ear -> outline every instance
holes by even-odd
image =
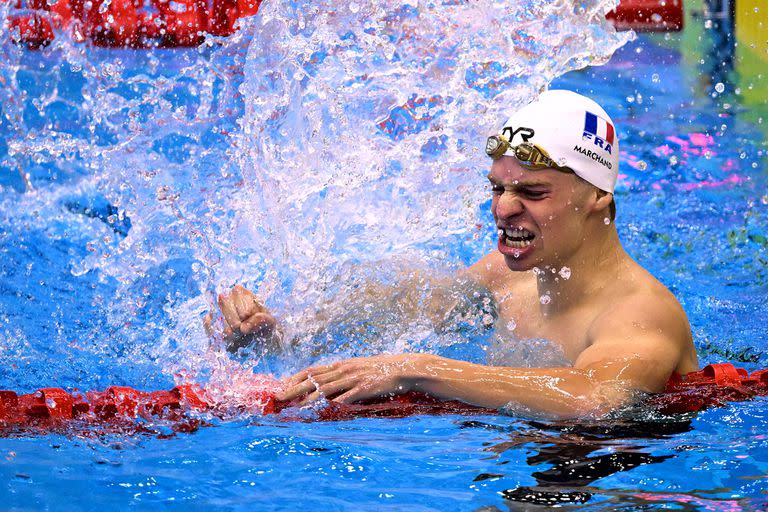
[[[613,194],[604,191],[596,188],[596,198],[593,204],[593,212],[601,211],[609,207],[613,199]]]

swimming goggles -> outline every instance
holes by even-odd
[[[504,135],[494,135],[487,138],[485,151],[494,160],[500,159],[507,151],[512,150],[516,159],[520,162],[521,165],[531,170],[535,170],[547,168],[552,168],[567,172],[572,172],[571,170],[554,162],[545,150],[537,145],[527,142],[520,143],[516,147],[511,145]]]

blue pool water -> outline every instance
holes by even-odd
[[[619,234],[630,253],[675,292],[688,313],[702,364],[726,361],[751,369],[768,367],[764,320],[768,293],[765,105],[746,103],[746,88],[765,88],[763,76],[749,78],[720,65],[714,34],[700,28],[699,54],[684,50],[680,36],[640,38],[627,42],[602,23],[530,0],[509,15],[516,29],[506,68],[492,52],[500,37],[482,23],[446,24],[441,16],[463,14],[441,5],[426,24],[413,7],[401,9],[396,24],[375,13],[376,3],[337,3],[352,12],[361,9],[384,25],[358,27],[341,15],[329,20],[297,3],[284,4],[307,18],[287,23],[269,3],[263,10],[265,24],[254,23],[230,41],[188,50],[146,52],[88,49],[65,42],[39,53],[13,47],[3,35],[0,165],[0,388],[27,391],[46,386],[97,390],[116,383],[150,390],[171,388],[182,370],[198,382],[224,384],[235,369],[283,374],[318,358],[392,350],[430,350],[481,361],[485,339],[426,334],[418,321],[359,334],[341,328],[331,340],[317,338],[308,311],[323,300],[338,309],[349,290],[337,279],[360,267],[370,279],[390,280],[407,261],[441,273],[471,262],[492,248],[493,226],[488,214],[480,133],[548,81],[599,98],[616,122],[624,156],[617,195]],[[8,510],[177,509],[278,510],[314,507],[331,510],[521,510],[554,504],[599,509],[761,510],[768,507],[768,408],[764,398],[686,416],[661,418],[642,412],[598,423],[563,423],[504,416],[453,416],[296,423],[269,417],[238,415],[188,435],[128,435],[81,431],[68,435],[11,435],[0,440],[0,507]],[[300,342],[294,354],[282,359],[245,355],[236,361],[210,349],[200,324],[214,294],[238,281],[259,290]],[[333,43],[313,38],[318,26],[333,26],[340,35]],[[446,43],[424,54],[418,38]],[[415,73],[411,59],[432,62],[428,72]],[[364,39],[378,30],[385,34],[378,42]],[[357,129],[367,115],[372,130]],[[485,51],[494,65],[480,66]]]

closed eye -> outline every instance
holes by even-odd
[[[499,195],[504,193],[505,189],[503,186],[497,185],[493,185],[492,183],[491,189],[493,194],[495,195]]]
[[[545,198],[549,192],[547,190],[535,189],[521,189],[521,194],[529,198],[534,200],[541,199]]]

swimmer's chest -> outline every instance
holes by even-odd
[[[524,286],[504,290],[500,293],[495,293],[497,301],[500,327],[499,332],[501,336],[509,336],[515,340],[538,339],[545,339],[560,347],[567,359],[573,363],[584,350],[590,345],[587,334],[592,323],[594,316],[583,309],[564,314],[548,316],[542,312],[540,300],[534,288]]]

